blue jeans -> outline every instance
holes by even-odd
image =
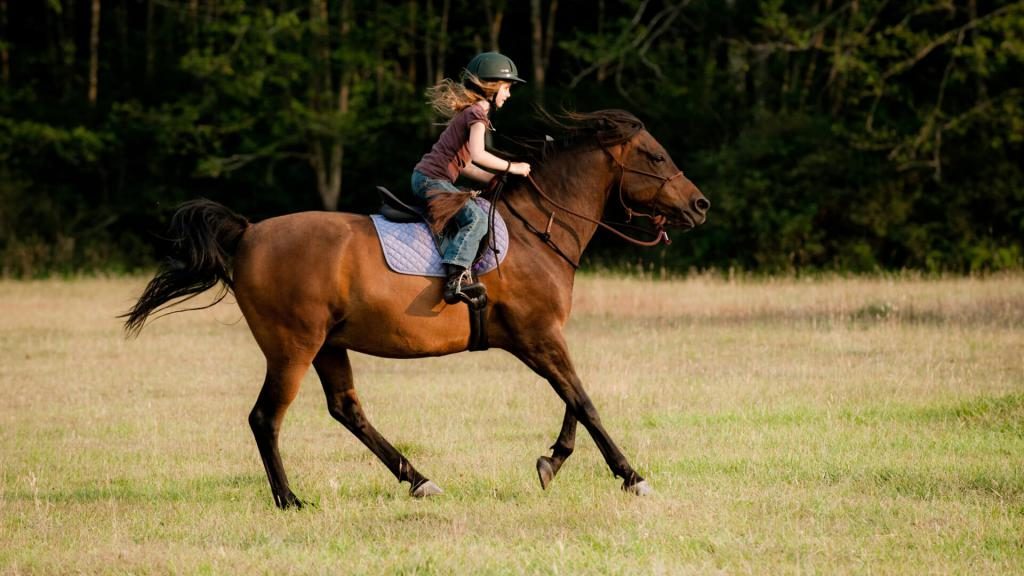
[[[488,229],[487,214],[476,202],[471,200],[458,212],[453,216],[452,220],[457,227],[457,231],[443,248],[442,263],[470,268]],[[439,189],[448,192],[461,192],[451,181],[439,179],[432,179],[417,171],[413,171],[411,180],[412,190],[415,196],[426,201],[428,191]]]

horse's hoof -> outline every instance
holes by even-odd
[[[551,464],[551,458],[544,456],[540,456],[536,462],[536,466],[539,478],[542,489],[546,490],[547,486],[553,479],[555,475],[555,471]]]
[[[289,491],[288,493],[283,496],[278,498],[275,502],[278,508],[282,510],[293,509],[302,509],[304,505],[309,504],[301,500],[293,493]]]
[[[424,498],[443,494],[443,490],[432,481],[427,480],[410,489],[411,496],[418,498]]]
[[[639,496],[650,496],[655,492],[645,480],[641,481],[629,486],[623,485],[622,489],[627,492]]]

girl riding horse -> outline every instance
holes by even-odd
[[[465,68],[461,85],[447,78],[426,91],[433,109],[450,120],[436,143],[414,168],[411,181],[413,194],[427,202],[434,232],[438,233],[451,222],[457,227],[442,256],[448,278],[445,284],[443,298],[450,305],[462,300],[470,304],[486,294],[485,286],[474,279],[470,270],[481,242],[487,233],[487,214],[474,202],[470,201],[473,195],[457,188],[454,183],[460,175],[487,184],[496,172],[506,172],[526,177],[530,172],[530,164],[523,162],[513,162],[501,158],[485,150],[485,134],[488,129],[493,130],[489,117],[496,109],[500,109],[508,98],[513,84],[523,83],[512,60],[496,52],[487,52],[475,56]]]
[[[282,508],[303,505],[289,485],[278,444],[282,421],[311,365],[323,386],[328,412],[372,451],[400,482],[408,482],[415,498],[442,492],[375,428],[363,410],[356,390],[349,350],[392,359],[448,355],[467,350],[471,338],[464,307],[441,304],[442,282],[434,278],[390,272],[370,216],[331,212],[301,212],[253,223],[217,203],[198,199],[179,207],[171,221],[172,253],[127,316],[126,330],[137,334],[151,314],[223,284],[222,296],[231,291],[266,361],[266,375],[249,420],[275,503]],[[573,283],[580,258],[598,228],[608,226],[601,218],[609,204],[618,204],[629,213],[649,216],[656,225],[692,229],[705,221],[710,202],[678,169],[666,151],[631,113],[608,110],[571,116],[544,153],[535,155],[533,174],[508,184],[496,207],[507,224],[511,246],[502,266],[508,273],[483,276],[492,302],[485,319],[491,347],[508,351],[549,383],[566,407],[561,428],[549,455],[541,456],[535,464],[542,488],[547,488],[575,447],[577,421],[589,432],[613,474],[623,480],[622,489],[641,496],[652,490],[611,438],[574,367],[563,332],[571,311]]]

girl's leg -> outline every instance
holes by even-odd
[[[459,229],[447,247],[443,259],[444,263],[468,269],[472,264],[479,249],[480,243],[487,234],[487,214],[475,201],[470,201],[452,218]]]

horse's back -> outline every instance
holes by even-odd
[[[235,256],[234,277],[236,285],[265,284],[269,282],[310,290],[321,290],[328,284],[335,284],[342,274],[345,261],[342,255],[354,241],[358,244],[360,235],[365,236],[371,219],[361,215],[326,212],[304,212],[272,218],[252,225],[243,236]]]
[[[244,235],[236,253],[234,273],[236,298],[257,339],[261,340],[260,331],[273,332],[283,328],[291,334],[305,333],[311,342],[325,338],[350,349],[376,355],[401,357],[438,355],[465,349],[469,334],[464,305],[450,306],[443,304],[439,279],[393,273],[387,266],[372,220],[366,215],[322,212],[305,212],[269,219],[253,225]]]

